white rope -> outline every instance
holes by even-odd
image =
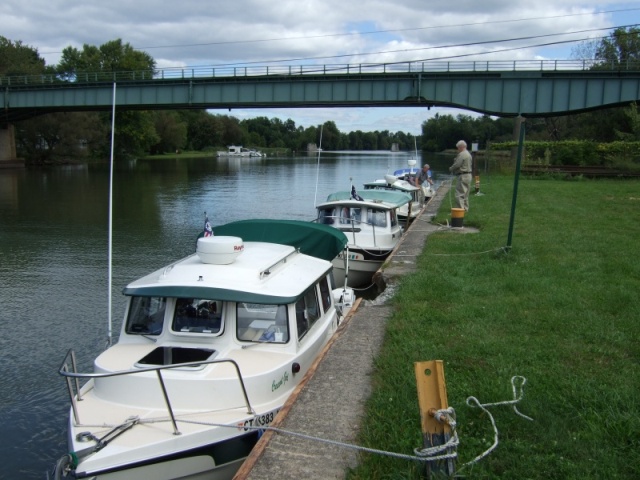
[[[501,251],[505,251],[505,247],[498,247],[496,248],[484,251],[477,252],[463,253],[444,254],[430,253],[426,253],[426,255],[433,256],[446,256],[444,257],[453,256],[461,256],[480,255],[484,254],[497,252]]]
[[[451,437],[442,445],[436,445],[431,447],[419,448],[414,449],[414,453],[419,457],[428,457],[428,462],[440,460],[453,459],[457,457],[457,452],[456,450],[459,444],[459,440],[456,429],[457,423],[455,417],[455,411],[451,406],[447,409],[437,410],[434,414],[434,419],[441,423],[445,423],[449,425],[451,429]],[[447,452],[447,453],[440,455],[441,452]]]
[[[514,400],[491,403],[481,404],[476,397],[472,396],[468,397],[466,401],[467,405],[479,408],[489,416],[494,432],[494,442],[487,450],[470,461],[462,465],[459,470],[460,470],[479,461],[487,456],[498,446],[499,440],[499,435],[495,420],[487,408],[488,407],[507,405],[513,405],[514,412],[518,415],[528,420],[532,421],[534,420],[518,411],[516,405],[524,397],[524,386],[526,383],[526,377],[516,375],[511,378],[512,389],[514,398]],[[520,385],[516,385],[516,380],[522,381]]]
[[[457,425],[454,408],[450,408],[437,411],[433,416],[442,423],[448,423],[451,428],[451,437],[442,445],[414,449],[414,455],[403,454],[346,443],[268,426],[242,426],[246,430],[254,430],[271,431],[296,437],[349,449],[401,459],[423,462],[430,462],[457,458],[457,448],[460,442],[456,429]],[[478,407],[489,416],[494,432],[494,442],[487,450],[470,461],[462,465],[459,470],[477,462],[484,458],[498,446],[498,430],[494,418],[486,407],[506,405],[512,405],[515,413],[528,420],[533,421],[531,417],[526,416],[517,410],[516,404],[521,401],[524,395],[524,386],[526,382],[526,378],[522,376],[512,376],[511,381],[514,400],[482,404],[473,395],[467,398],[466,403],[471,407]],[[239,428],[237,424],[225,424],[176,418],[176,423],[183,423],[235,429]],[[138,424],[169,422],[168,418],[156,418],[154,419],[140,419]],[[106,424],[98,427],[108,427]],[[516,381],[522,382],[517,385]]]

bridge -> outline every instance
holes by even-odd
[[[454,107],[491,115],[536,117],[553,116],[627,104],[640,100],[640,63],[621,65],[604,65],[582,60],[541,60],[535,61],[406,62],[383,64],[309,65],[268,66],[168,68],[151,72],[101,72],[79,74],[70,80],[54,75],[0,77],[0,103],[3,107],[0,123],[0,161],[15,157],[15,147],[11,148],[12,135],[10,126],[15,122],[41,114],[64,111],[95,111],[111,109],[115,84],[117,108],[145,110],[160,109],[208,109],[347,107]]]

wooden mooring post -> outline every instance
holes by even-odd
[[[419,404],[424,448],[428,448],[445,445],[451,439],[452,429],[448,423],[437,420],[435,415],[437,411],[448,409],[448,404],[443,364],[442,360],[430,360],[432,361],[415,362],[414,366]],[[455,473],[455,462],[453,458],[425,462],[425,474],[427,479],[452,478]]]

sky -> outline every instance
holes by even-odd
[[[616,27],[638,26],[640,22],[640,5],[637,1],[541,0],[526,3],[509,0],[360,0],[356,1],[334,0],[182,0],[178,2],[147,0],[1,0],[0,5],[0,36],[36,49],[49,66],[58,63],[63,49],[70,46],[80,49],[86,44],[96,46],[118,39],[153,56],[158,68],[214,67],[219,68],[243,65],[324,65],[420,61],[563,60],[577,57],[576,46],[604,38]],[[333,120],[341,132],[383,130],[420,134],[422,123],[436,114],[476,115],[470,111],[446,108],[387,107],[350,108],[251,109],[211,112],[229,114],[241,119],[259,116],[293,120],[297,126],[307,127]]]

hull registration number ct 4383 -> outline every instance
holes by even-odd
[[[247,431],[253,428],[259,428],[268,426],[272,423],[280,409],[279,408],[262,414],[256,415],[254,418],[246,420],[243,424],[239,424],[238,427],[243,429]]]

